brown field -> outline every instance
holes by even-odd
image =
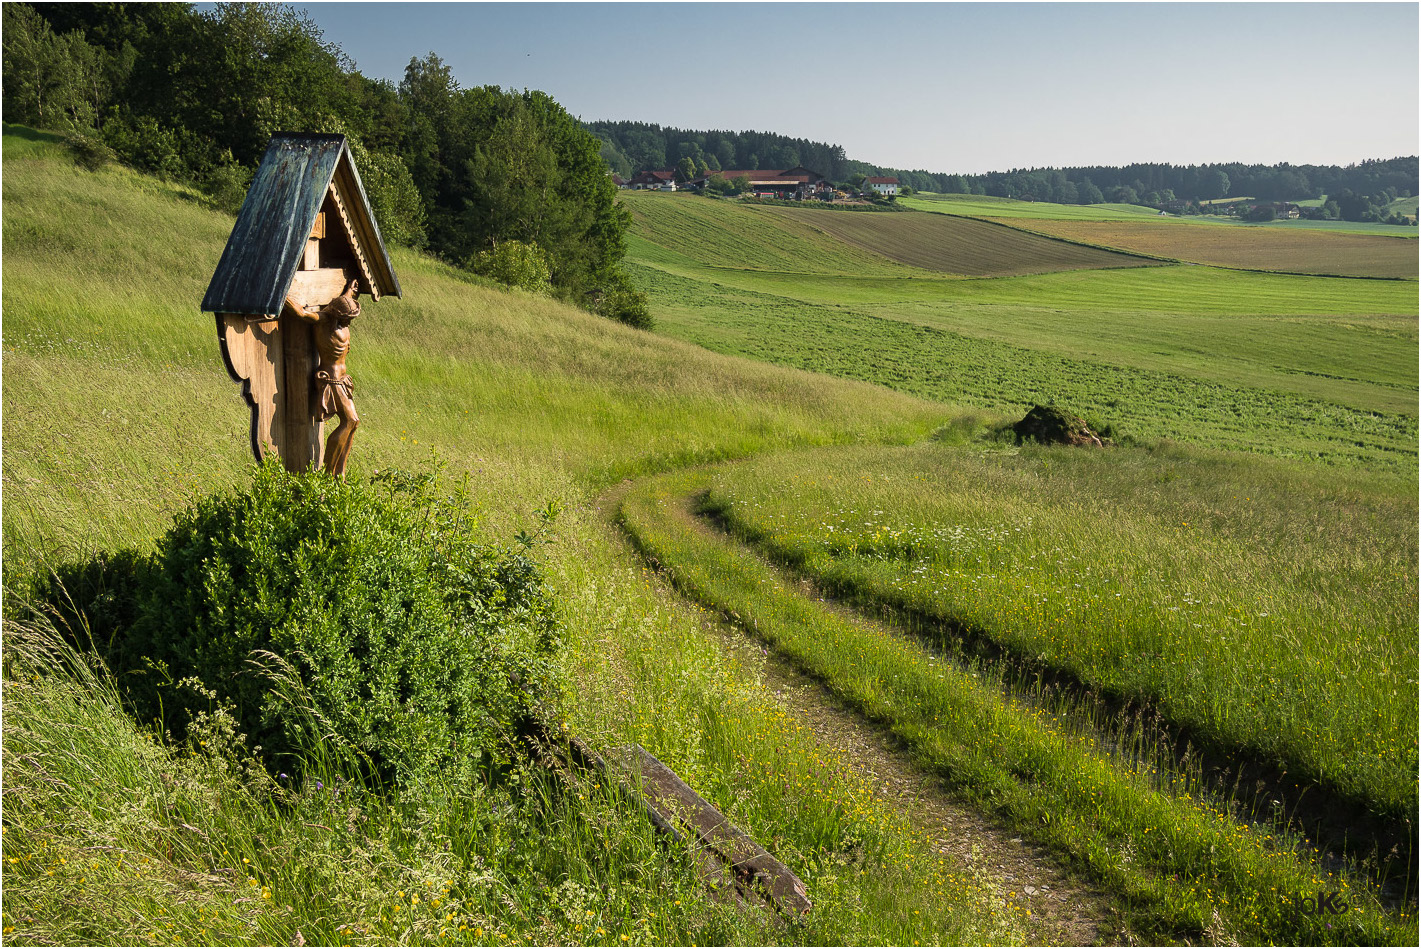
[[[851,245],[917,268],[967,276],[1009,276],[1071,270],[1150,266],[1156,262],[1094,247],[1079,246],[985,221],[940,214],[849,212],[787,208],[765,209],[808,226]]]
[[[1418,242],[1414,239],[1290,229],[1283,227],[1252,227],[1176,221],[1107,222],[1101,221],[1030,220],[1030,230],[1072,240],[1133,252],[1222,267],[1283,272],[1343,276],[1416,278],[1418,274]]]

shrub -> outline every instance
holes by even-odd
[[[509,286],[543,294],[550,294],[552,290],[550,261],[548,256],[539,246],[514,240],[503,240],[493,247],[477,254],[470,262],[469,270]]]
[[[650,312],[647,296],[634,288],[624,271],[618,270],[612,274],[603,290],[597,296],[592,309],[595,313],[640,329],[649,330],[654,329],[655,321]]]
[[[116,155],[112,149],[100,139],[92,135],[76,132],[69,132],[64,138],[75,156],[76,162],[86,170],[97,171],[116,159]]]
[[[640,329],[650,330],[654,328],[655,322],[650,312],[646,295],[636,290],[619,288],[615,288],[604,293],[598,303],[597,313]]]
[[[228,152],[223,155],[221,160],[202,177],[201,188],[217,209],[234,215],[238,213],[245,199],[255,172],[236,163]]]
[[[139,672],[131,693],[163,712],[165,725],[179,729],[211,709],[183,682],[195,676],[262,749],[269,767],[297,768],[321,740],[332,739],[380,780],[418,781],[437,770],[464,772],[480,764],[507,761],[511,737],[557,694],[550,662],[557,641],[553,610],[530,552],[535,539],[523,533],[512,548],[475,543],[468,499],[462,488],[441,497],[435,476],[380,472],[367,484],[338,482],[320,473],[293,475],[270,463],[259,469],[249,491],[205,498],[177,517],[140,580],[132,629],[114,641],[115,672]]]

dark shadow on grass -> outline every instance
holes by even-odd
[[[1259,824],[1284,827],[1316,846],[1329,862],[1356,867],[1376,882],[1384,899],[1396,907],[1415,900],[1418,892],[1418,850],[1412,814],[1378,814],[1367,802],[1318,783],[1299,783],[1286,761],[1270,761],[1252,749],[1230,747],[1223,740],[1168,720],[1155,702],[1086,683],[1068,672],[1005,648],[980,627],[880,599],[847,582],[834,583],[804,570],[803,563],[769,548],[764,539],[747,535],[729,522],[724,511],[702,496],[694,502],[691,513],[722,535],[750,548],[800,583],[807,584],[828,603],[843,607],[909,636],[955,666],[989,666],[999,672],[1004,691],[1015,701],[1040,707],[1043,693],[1072,708],[1086,710],[1088,719],[1147,725],[1153,741],[1172,755],[1171,769],[1197,774],[1203,793],[1232,803],[1246,820]],[[1095,737],[1124,757],[1136,756],[1103,730],[1095,729]],[[1167,783],[1162,790],[1179,790]]]

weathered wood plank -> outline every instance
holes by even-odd
[[[284,372],[278,320],[254,321],[240,314],[218,314],[218,321],[221,350],[230,375],[243,385],[242,394],[252,412],[250,428],[251,447],[256,458],[260,460],[285,442],[285,418],[278,408],[278,389]]]
[[[328,304],[345,290],[350,274],[345,268],[331,267],[298,271],[293,278],[289,296],[309,309],[318,309]]]
[[[715,852],[732,867],[741,878],[761,888],[781,911],[791,914],[806,914],[813,908],[803,882],[780,861],[768,853],[713,806],[702,798],[671,770],[639,746],[632,746],[620,755],[620,764],[637,779],[656,810],[689,828],[703,846]]]

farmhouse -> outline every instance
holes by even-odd
[[[832,193],[832,185],[820,174],[802,166],[784,170],[765,169],[745,170],[724,170],[707,174],[689,182],[690,187],[702,190],[713,176],[718,175],[728,181],[743,177],[749,179],[751,191],[758,196],[802,200],[813,198],[827,199]]]
[[[879,194],[886,196],[892,196],[898,194],[899,180],[895,177],[869,177],[864,180],[864,184]]]
[[[636,175],[628,182],[627,187],[636,190],[661,190],[676,191],[675,170],[667,169],[665,170],[652,170],[644,171]]]

